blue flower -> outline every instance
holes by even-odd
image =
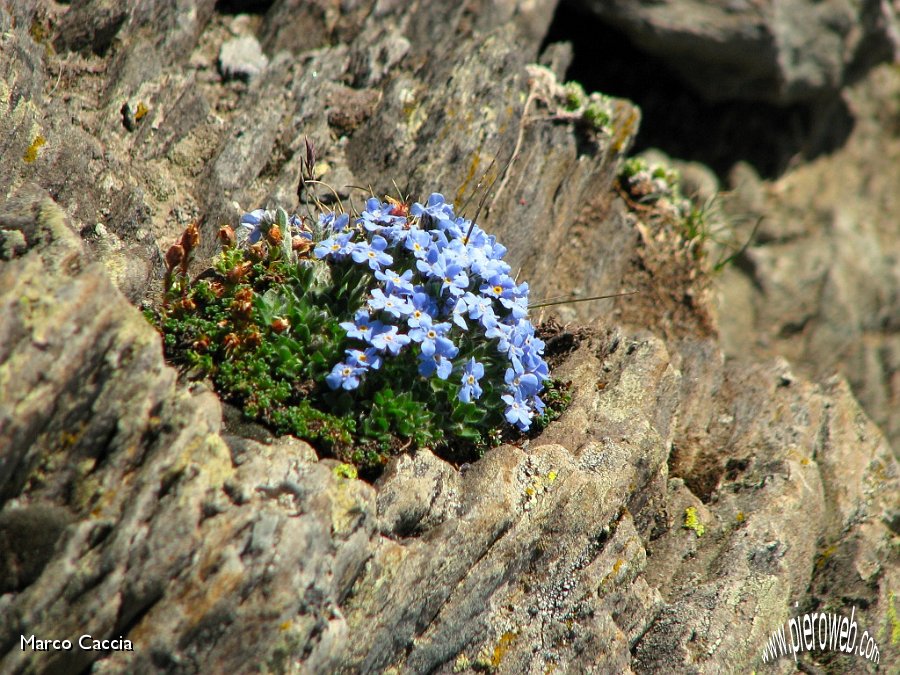
[[[351,257],[357,263],[361,264],[367,262],[370,268],[377,271],[392,264],[394,259],[388,254],[384,252],[387,247],[387,242],[381,235],[375,235],[372,239],[371,243],[365,241],[356,243],[352,250]]]
[[[416,265],[417,269],[427,278],[441,278],[446,262],[438,246],[433,241],[424,257],[417,260]]]
[[[494,274],[488,279],[487,283],[482,285],[479,290],[484,294],[494,298],[507,298],[514,297],[516,287],[513,279],[505,274]]]
[[[437,229],[445,233],[447,237],[460,239],[463,238],[471,224],[471,222],[461,217],[454,218],[451,210],[449,215],[445,217],[435,218]]]
[[[454,218],[453,208],[451,204],[446,203],[443,195],[439,193],[432,193],[424,206],[419,203],[414,203],[410,208],[410,215],[416,217],[421,217],[425,214],[436,222],[445,219],[450,219]]]
[[[483,327],[487,328],[492,326],[497,323],[496,315],[493,310],[493,302],[491,298],[481,295],[476,295],[470,292],[466,292],[457,302],[457,306],[462,305],[468,313],[469,318],[480,321]]]
[[[516,392],[523,398],[536,394],[542,387],[538,377],[534,373],[518,372],[513,368],[507,368],[504,380],[509,387],[510,391]]]
[[[391,228],[402,227],[406,222],[406,218],[392,213],[394,206],[386,202],[382,203],[375,197],[367,199],[366,208],[362,213],[359,221],[368,232],[380,233],[385,228]]]
[[[314,249],[313,253],[319,259],[330,257],[337,261],[344,259],[351,253],[355,246],[350,241],[353,235],[352,231],[334,235],[320,242]]]
[[[411,328],[418,328],[424,320],[427,326],[431,326],[431,320],[437,315],[438,309],[437,304],[426,292],[418,291],[414,293],[411,299],[412,310],[407,317],[407,325]]]
[[[446,264],[443,268],[441,278],[442,284],[441,291],[449,291],[452,295],[459,296],[466,292],[469,284],[469,280],[462,266],[454,262]]]
[[[381,351],[387,351],[396,356],[404,346],[410,342],[410,336],[399,333],[397,327],[392,325],[384,325],[378,332],[373,331],[369,341],[375,348]]]
[[[401,275],[391,269],[387,269],[383,271],[375,271],[375,278],[385,283],[385,290],[389,293],[404,295],[411,295],[415,292],[411,282],[413,270],[407,270]]]
[[[329,386],[333,389],[342,388],[346,390],[350,390],[358,388],[360,384],[360,377],[364,374],[365,369],[345,363],[340,363],[335,365],[331,372],[325,379]]]
[[[327,213],[320,214],[318,221],[321,232],[331,231],[334,232],[339,232],[345,229],[349,222],[349,214],[344,214],[338,215],[334,212],[329,212]]]
[[[409,331],[409,337],[414,341],[420,344],[421,351],[423,355],[430,357],[436,354],[452,358],[457,355],[458,349],[450,339],[445,337],[451,327],[451,323],[442,323],[434,324],[429,316],[425,315],[419,318],[419,326]]]
[[[508,275],[512,268],[505,262],[499,259],[491,258],[485,250],[481,249],[476,249],[469,252],[471,270],[482,279],[486,281],[496,275]]]
[[[512,326],[501,322],[498,322],[486,329],[485,336],[492,339],[498,339],[498,351],[505,352],[508,350],[508,346],[513,330]]]
[[[524,371],[535,375],[542,381],[549,379],[549,371],[548,366],[540,354],[536,353],[530,349],[526,349],[521,360],[521,363]]]
[[[432,235],[428,232],[418,229],[410,230],[404,241],[404,247],[411,251],[416,258],[424,259],[432,245],[433,241]]]
[[[238,230],[236,234],[238,242],[248,241],[251,245],[257,243],[263,235],[263,228],[269,226],[274,220],[273,214],[265,209],[256,209],[251,212],[243,214],[240,220]]]
[[[354,321],[350,322],[342,322],[339,324],[347,333],[348,337],[370,342],[373,332],[380,332],[385,325],[381,322],[376,320],[372,320],[368,311],[364,309],[360,309],[355,313]]]
[[[388,313],[397,318],[410,314],[413,310],[412,304],[406,300],[402,298],[392,294],[385,295],[381,289],[376,288],[372,292],[372,296],[368,301],[368,307],[372,310],[383,310]]]
[[[444,380],[448,379],[452,371],[452,363],[450,359],[440,354],[436,354],[429,356],[422,353],[420,357],[419,373],[426,377],[436,373],[440,379]]]
[[[452,311],[451,321],[465,331],[468,331],[468,325],[464,317],[467,310],[466,300],[461,297],[459,298],[452,298],[448,301],[448,305]]]
[[[523,297],[509,298],[500,298],[500,303],[510,311],[510,315],[515,319],[524,319],[528,313],[528,303],[527,296],[521,296]]]
[[[462,385],[458,394],[459,400],[465,403],[469,403],[473,398],[478,399],[482,394],[482,389],[479,385],[479,381],[484,375],[484,366],[472,357],[467,363],[464,370],[462,378]]]
[[[517,391],[514,395],[508,394],[502,396],[501,398],[508,406],[505,412],[505,417],[508,422],[515,425],[522,431],[526,431],[530,428],[532,412],[527,403]]]
[[[368,348],[364,351],[353,349],[347,349],[348,361],[349,365],[364,369],[379,369],[383,360],[381,356],[375,348]]]

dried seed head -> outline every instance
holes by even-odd
[[[280,229],[277,224],[272,224],[266,234],[266,241],[274,247],[280,246],[282,241],[282,234]]]
[[[192,343],[192,347],[197,351],[202,353],[208,351],[210,344],[210,339],[207,335],[203,335]]]
[[[221,245],[224,249],[228,249],[233,248],[236,244],[236,236],[234,231],[230,226],[226,225],[220,228],[218,232],[218,238]]]
[[[250,261],[246,261],[231,268],[226,274],[228,281],[233,284],[240,283],[243,279],[250,271],[252,267],[252,263]]]
[[[196,223],[191,223],[185,230],[181,239],[181,244],[186,254],[190,254],[200,243],[200,233]]]
[[[181,244],[176,243],[170,247],[165,256],[165,262],[167,269],[170,273],[183,262],[185,255],[185,251]]]
[[[244,339],[245,346],[252,347],[258,347],[261,343],[262,339],[261,334],[257,331],[248,332]]]
[[[386,199],[389,204],[391,204],[390,215],[397,216],[408,217],[410,204],[400,201],[388,196]]]
[[[232,332],[227,334],[223,339],[223,343],[226,350],[231,350],[235,349],[240,346],[241,342],[237,334]]]
[[[313,247],[313,243],[310,239],[298,235],[292,238],[292,250],[299,255],[304,255]]]
[[[182,309],[188,312],[193,312],[196,308],[196,303],[190,297],[186,297],[181,300],[181,305]]]
[[[267,255],[267,248],[264,242],[258,240],[258,242],[248,247],[248,252],[250,256],[257,260],[262,260],[266,259]]]
[[[252,301],[254,293],[251,288],[241,288],[235,292],[234,297],[236,301],[241,302],[245,302]]]
[[[276,317],[271,324],[271,328],[274,332],[278,333],[282,333],[290,328],[290,322],[286,318],[280,317]]]
[[[249,318],[252,312],[253,304],[253,291],[248,288],[243,288],[236,292],[231,306],[232,310],[238,317]]]

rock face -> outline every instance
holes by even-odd
[[[758,99],[784,104],[827,98],[864,73],[873,65],[896,58],[900,50],[900,27],[895,3],[872,0],[852,0],[844,2],[819,2],[815,0],[709,1],[683,0],[660,2],[656,0],[578,0],[576,4],[622,30],[641,48],[665,59],[686,81],[711,100]]]
[[[900,238],[896,233],[900,211],[900,125],[900,73],[894,65],[878,69],[845,93],[858,122],[843,148],[808,165],[799,166],[772,185],[761,182],[746,166],[739,167],[731,174],[732,196],[724,203],[745,241],[756,218],[763,217],[757,235],[738,266],[725,271],[721,285],[722,304],[736,311],[721,314],[723,345],[731,353],[753,353],[762,358],[777,352],[789,358],[805,376],[819,379],[838,371],[848,379],[868,414],[880,425],[896,449],[900,447]]]
[[[900,468],[885,438],[859,407],[843,378],[807,383],[783,360],[725,360],[720,347],[710,281],[674,224],[626,206],[613,187],[617,161],[632,139],[640,115],[626,102],[614,102],[611,130],[598,135],[556,114],[557,83],[550,72],[530,69],[553,3],[470,3],[442,14],[397,3],[274,3],[266,16],[223,16],[208,2],[0,6],[0,146],[9,160],[0,169],[0,672],[546,672],[731,672],[758,669],[767,639],[785,620],[808,611],[849,612],[876,639],[882,664],[896,664]],[[160,254],[186,222],[199,217],[205,237],[243,208],[270,201],[291,206],[306,136],[315,139],[326,175],[342,201],[357,197],[345,184],[444,191],[460,205],[475,191],[482,173],[497,180],[479,218],[504,242],[533,285],[535,296],[640,289],[590,326],[565,326],[550,342],[559,377],[572,382],[573,402],[563,417],[521,447],[500,446],[469,466],[456,467],[426,451],[396,457],[375,486],[344,477],[297,439],[238,433],[212,392],[182,383],[163,360],[158,337],[132,303],[156,289]],[[223,42],[250,33],[269,50],[270,64],[249,82],[220,79],[217,61]],[[806,667],[841,672],[866,666],[862,657],[825,653],[801,656]],[[81,635],[129,641],[132,650],[79,650]],[[71,651],[21,649],[29,637],[76,642]],[[284,42],[292,20],[311,34],[309,47]]]

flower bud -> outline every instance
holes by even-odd
[[[267,256],[267,248],[264,242],[258,241],[257,243],[253,244],[248,247],[248,254],[256,260],[264,260]]]
[[[240,339],[237,334],[232,332],[227,334],[223,339],[223,343],[226,350],[231,351],[238,348],[241,343]]]
[[[192,347],[197,351],[202,353],[208,351],[210,344],[210,339],[207,335],[203,335],[192,343]]]
[[[165,256],[165,263],[168,271],[170,272],[180,265],[184,259],[185,255],[185,250],[180,244],[176,243],[170,247]]]
[[[189,298],[190,297],[186,297],[181,300],[181,305],[182,309],[188,312],[193,312],[196,308],[196,304],[193,299]]]
[[[228,249],[233,248],[236,244],[236,236],[234,231],[230,226],[226,225],[220,228],[218,232],[218,238],[221,245],[224,249]]]
[[[282,234],[280,229],[277,224],[272,224],[266,234],[266,241],[274,247],[280,246],[282,239]]]
[[[303,255],[309,251],[313,246],[312,240],[299,235],[292,238],[292,250],[299,255]]]
[[[276,317],[271,324],[271,328],[274,332],[278,333],[282,333],[290,328],[290,322],[286,318],[280,317]]]
[[[251,315],[253,306],[253,291],[248,288],[243,288],[235,293],[233,302],[231,307],[234,313],[240,317],[247,318]]]
[[[252,301],[254,293],[252,289],[247,287],[239,289],[235,292],[234,299],[239,302],[247,302]]]
[[[237,265],[236,265],[226,272],[226,278],[230,283],[235,284],[240,283],[247,274],[248,274],[252,267],[252,263],[250,261],[246,261]]]
[[[186,254],[190,254],[200,243],[200,234],[196,223],[191,223],[185,230],[181,239],[181,244]]]

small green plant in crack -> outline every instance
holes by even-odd
[[[559,113],[560,117],[582,122],[586,126],[594,131],[609,133],[612,117],[611,99],[607,96],[597,92],[588,95],[580,83],[571,81],[562,86],[562,109]]]
[[[375,474],[391,455],[409,448],[428,447],[455,458],[473,458],[498,439],[504,426],[519,434],[542,426],[566,404],[564,392],[550,381],[548,367],[542,356],[544,345],[528,318],[528,284],[516,281],[503,257],[507,249],[474,223],[459,216],[440,194],[432,194],[423,205],[371,198],[356,215],[321,208],[311,216],[288,215],[283,209],[245,213],[237,231],[225,226],[219,232],[222,249],[211,268],[193,280],[186,275],[189,262],[200,241],[194,225],[168,253],[164,306],[150,316],[163,334],[167,357],[198,376],[209,377],[222,396],[243,408],[246,416],[312,442],[322,452],[357,467],[366,476]]]
[[[633,208],[637,211],[675,223],[678,232],[698,259],[705,257],[713,247],[720,251],[717,261],[712,264],[712,270],[718,272],[744,252],[754,237],[760,222],[759,220],[747,240],[742,243],[733,236],[732,229],[722,211],[719,195],[714,195],[701,202],[684,196],[680,187],[681,177],[678,171],[662,164],[650,164],[641,156],[629,158],[622,163],[618,178],[619,191]]]

